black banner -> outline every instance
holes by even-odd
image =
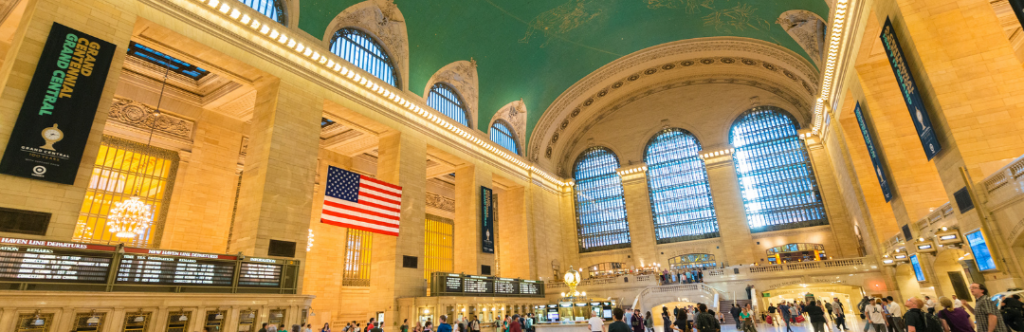
[[[1016,16],[1019,22],[1024,27],[1024,0],[1009,0],[1010,5]]]
[[[911,116],[928,160],[932,159],[942,148],[938,141],[927,111],[914,78],[908,67],[902,48],[896,35],[890,19],[887,18],[880,37],[901,90],[906,104]]]
[[[116,46],[55,22],[52,27],[27,93],[0,165],[0,173],[66,184],[73,184],[80,164]]]
[[[855,116],[858,122],[862,135],[863,136],[874,168],[874,172],[878,180],[886,202],[889,202],[892,198],[891,190],[884,170],[873,139],[869,131],[866,121],[863,116],[860,104],[857,101],[854,111]]]
[[[494,231],[493,227],[494,213],[493,208],[494,206],[492,190],[486,187],[481,186],[481,215],[482,225],[481,229],[482,241],[482,249],[484,253],[494,253]]]

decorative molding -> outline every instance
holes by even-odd
[[[410,90],[407,81],[408,75],[409,45],[407,32],[403,15],[392,0],[368,0],[349,7],[337,15],[329,24],[322,40],[324,48],[329,49],[335,32],[345,27],[355,27],[373,36],[385,50],[398,70],[399,82],[399,88],[403,90]]]
[[[455,212],[455,200],[447,197],[442,196],[436,193],[426,192],[426,206],[431,207],[437,208],[442,210],[451,212]]]
[[[161,112],[159,116],[154,116],[154,109],[144,104],[132,100],[115,97],[113,102],[110,107],[108,120],[117,122],[146,131],[153,129],[155,132],[165,136],[181,139],[191,142],[195,125],[194,121],[188,120],[166,112]]]
[[[818,226],[806,227],[784,230],[755,233],[752,234],[752,239],[760,239],[778,236],[794,236],[799,235],[806,232],[813,231],[828,231],[831,225],[822,225]]]
[[[545,136],[551,135],[552,127],[560,124],[559,129],[564,129],[572,118],[576,118],[585,107],[592,105],[595,99],[608,95],[611,91],[659,72],[671,70],[679,66],[686,67],[697,65],[734,64],[759,65],[769,70],[781,72],[789,78],[797,81],[814,95],[818,88],[808,82],[818,82],[818,73],[810,63],[792,51],[770,43],[747,38],[733,37],[714,37],[684,40],[651,47],[619,59],[602,67],[585,77],[565,91],[546,109],[534,130],[530,142],[546,142]],[[702,56],[686,60],[670,60],[637,72],[632,72],[631,68],[657,61],[664,58],[696,53]],[[541,144],[531,144],[530,159],[535,161],[539,159]],[[717,54],[728,53],[749,55],[746,57],[735,56],[718,58],[703,56],[710,53]],[[775,59],[784,66],[764,62],[758,59],[750,59],[754,56]],[[603,89],[596,88],[614,76],[623,77]],[[592,96],[584,100],[581,96],[588,91],[594,91]],[[795,73],[783,68],[792,68]],[[576,103],[575,107],[571,107],[570,103]]]
[[[812,12],[804,10],[790,10],[782,13],[776,21],[805,51],[816,65],[821,66],[825,44],[825,32],[826,26],[824,20],[819,16]]]
[[[506,104],[498,110],[492,117],[487,127],[488,134],[494,123],[500,120],[505,122],[510,125],[519,148],[519,155],[524,156],[526,152],[526,136],[528,111],[524,102],[522,99]]]

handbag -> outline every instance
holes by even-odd
[[[772,324],[773,319],[771,318],[773,317],[769,316],[766,319],[766,323],[768,324]]]
[[[805,319],[804,320],[803,316],[797,316],[795,319],[796,323],[803,323]]]

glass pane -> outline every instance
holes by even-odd
[[[425,264],[424,275],[425,279],[429,280],[432,273],[437,272],[454,272],[454,220],[429,214],[427,214],[425,228]]]
[[[647,177],[656,238],[658,243],[666,243],[715,237],[720,235],[704,162],[698,156],[701,146],[694,136],[682,129],[666,129],[653,138],[649,143],[645,152],[645,162],[648,168]]]
[[[615,171],[619,166],[617,158],[610,150],[600,147],[596,147],[584,151],[577,162],[574,170],[576,206],[580,252],[629,247],[630,240],[621,179]]]
[[[757,232],[823,225],[828,223],[817,185],[804,144],[798,136],[796,123],[783,111],[769,107],[758,107],[743,114],[733,127],[730,134],[730,141],[734,148],[733,159],[739,181],[749,226],[752,232]]]
[[[466,126],[469,126],[467,111],[461,99],[455,91],[455,90],[445,84],[437,83],[431,89],[427,101],[428,106],[440,112],[451,119]]]
[[[512,133],[511,129],[502,122],[494,122],[490,131],[490,137],[492,141],[501,146],[514,153],[519,154],[519,152],[515,137]]]
[[[352,28],[345,28],[337,31],[334,36],[330,46],[331,52],[348,61],[357,67],[393,86],[398,87],[398,80],[392,63],[390,58],[384,50],[371,36],[360,30]]]

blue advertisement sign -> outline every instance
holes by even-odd
[[[886,202],[889,202],[892,198],[891,190],[888,183],[886,175],[879,157],[878,152],[873,139],[863,115],[859,102],[857,102],[854,111],[855,116],[857,120],[873,165],[875,174],[877,178]]]
[[[902,93],[909,112],[913,121],[928,160],[932,159],[942,148],[938,141],[927,111],[914,78],[906,62],[902,48],[896,35],[890,19],[887,18],[880,37]]]
[[[481,229],[482,249],[484,253],[494,253],[494,230],[493,226],[494,216],[494,210],[493,193],[491,189],[481,186],[481,215],[482,225]]]

